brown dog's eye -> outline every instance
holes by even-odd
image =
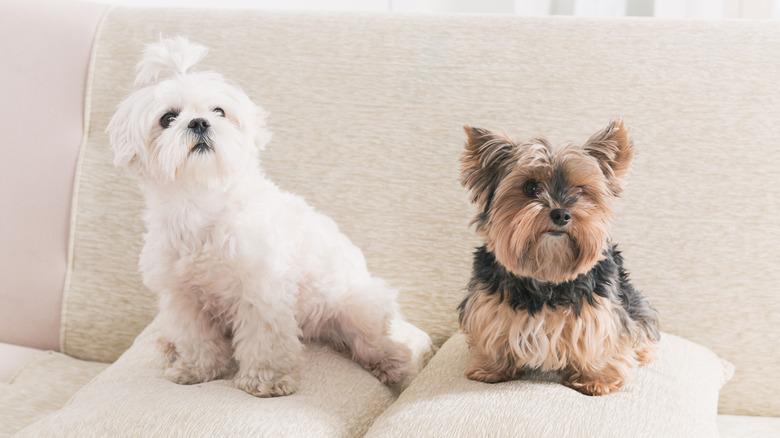
[[[159,122],[162,128],[168,128],[173,121],[175,120],[178,115],[178,113],[171,111],[166,113],[161,117]]]
[[[213,111],[219,115],[221,117],[225,117],[225,112],[222,108],[218,107],[215,107]]]
[[[525,183],[523,187],[523,191],[526,196],[530,198],[536,198],[539,193],[539,185],[537,181],[533,180],[530,180]]]

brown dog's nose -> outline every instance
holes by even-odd
[[[206,119],[200,118],[196,118],[189,123],[188,128],[195,132],[197,134],[202,134],[206,132],[210,125]]]
[[[564,226],[568,224],[571,219],[571,215],[569,211],[564,209],[554,209],[550,212],[550,216],[554,224],[560,226]]]

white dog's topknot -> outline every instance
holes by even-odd
[[[159,42],[147,44],[144,50],[142,59],[136,67],[136,73],[135,85],[140,86],[155,82],[162,73],[184,74],[205,57],[208,51],[206,47],[191,42],[185,37],[180,36],[171,38],[161,38]]]

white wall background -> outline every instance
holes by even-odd
[[[630,16],[651,16],[669,18],[741,18],[764,19],[780,18],[780,0],[88,0],[94,2],[132,6],[156,6],[271,9],[361,11],[442,12],[486,13],[512,13],[522,15],[563,15],[613,17]]]

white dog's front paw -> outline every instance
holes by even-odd
[[[273,397],[289,395],[298,390],[298,380],[290,374],[269,379],[265,379],[258,377],[254,377],[250,375],[239,375],[234,380],[234,385],[238,388],[252,395],[259,397]],[[258,373],[261,374],[273,374],[271,373]]]
[[[185,385],[200,383],[212,380],[216,377],[215,372],[202,368],[190,366],[184,366],[179,360],[169,366],[164,372],[164,376],[175,383]]]
[[[220,354],[214,354],[207,356],[205,351],[201,351],[201,357],[194,361],[191,361],[179,355],[177,349],[173,343],[161,340],[159,343],[168,362],[167,366],[163,373],[166,378],[176,383],[186,385],[200,383],[213,380],[230,372],[234,365],[230,356],[225,350]]]

